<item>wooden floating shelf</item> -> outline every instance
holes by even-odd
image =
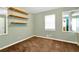
[[[11,24],[27,24],[24,22],[11,22]]]
[[[9,10],[13,10],[27,15],[29,14],[24,11],[18,8],[13,7],[9,7]]]
[[[27,19],[28,19],[28,18],[21,16],[13,15],[9,15],[9,16],[18,18]]]

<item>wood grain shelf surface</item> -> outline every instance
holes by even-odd
[[[29,15],[28,14],[28,13],[24,11],[19,8],[11,7],[9,7],[9,10],[11,10],[19,12],[23,14]]]
[[[24,22],[11,22],[11,24],[27,24]]]
[[[26,24],[26,21],[13,21],[10,23],[15,24]]]
[[[21,16],[13,15],[9,15],[9,16],[18,18],[27,19],[28,19],[28,18]]]

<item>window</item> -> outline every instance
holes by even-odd
[[[46,15],[45,18],[45,30],[55,30],[55,15],[54,14],[52,15]]]
[[[0,35],[6,34],[6,18],[2,16],[1,18],[0,16]]]
[[[70,27],[69,29],[69,15],[63,15],[63,31],[69,31]]]
[[[6,10],[7,12],[6,8],[1,8],[0,6],[0,35],[4,35],[7,34],[7,26],[8,28],[7,23],[8,23],[6,19]]]
[[[79,32],[79,10],[73,10],[75,11],[70,11],[66,12],[68,11],[64,12],[63,13],[62,15],[63,19],[63,23],[62,28],[63,26],[63,31],[68,31],[75,32]]]

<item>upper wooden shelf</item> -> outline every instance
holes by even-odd
[[[9,10],[11,10],[19,12],[23,14],[29,15],[28,14],[28,13],[23,10],[19,8],[11,7],[9,7]]]

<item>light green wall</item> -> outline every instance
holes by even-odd
[[[49,37],[61,39],[69,41],[77,42],[77,37],[76,33],[70,32],[62,32],[62,11],[66,11],[75,9],[79,9],[77,8],[72,7],[74,8],[69,7],[71,8],[64,7],[66,8],[61,8],[53,10],[48,11],[35,14],[34,15],[34,19],[33,17],[34,21],[35,30],[34,28],[34,30],[35,34],[34,32],[35,35],[44,36],[49,36]],[[56,16],[56,25],[55,23],[56,27],[56,31],[45,31],[44,26],[44,16],[49,14],[55,14]]]
[[[32,32],[33,28],[33,23],[32,16],[28,19],[26,19],[27,24],[25,26],[19,27],[23,29],[21,30],[17,30],[15,29],[19,26],[14,25],[10,25],[9,23],[8,30],[8,34],[6,35],[1,35],[0,38],[0,48],[7,45],[11,44],[15,42],[26,38],[33,35],[33,30]],[[17,19],[15,18],[10,18],[8,19],[10,23],[11,20]],[[18,18],[17,20],[19,20]],[[23,19],[22,18],[22,20],[23,20]]]

